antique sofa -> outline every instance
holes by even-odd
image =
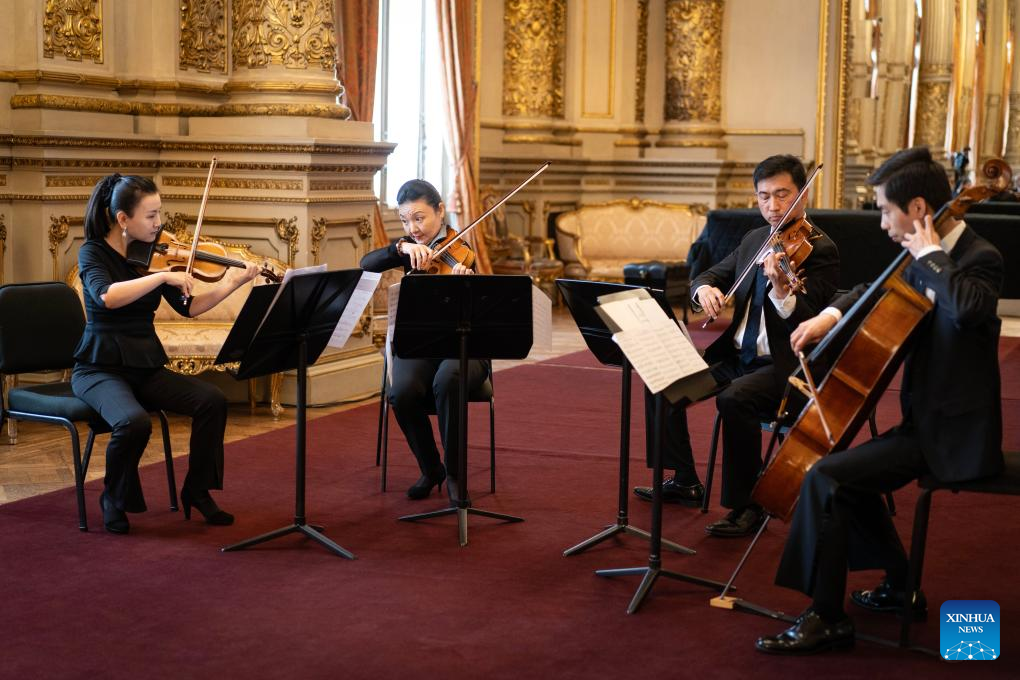
[[[187,375],[196,375],[209,370],[223,371],[235,365],[215,365],[214,362],[247,297],[252,286],[265,284],[265,279],[260,276],[240,288],[214,308],[195,318],[180,317],[165,300],[161,302],[155,316],[156,331],[169,357],[168,368]],[[279,274],[285,271],[286,265],[279,260],[254,254],[247,245],[217,241],[227,249],[227,258],[255,262]],[[269,398],[271,413],[277,418],[282,412],[280,401],[281,374],[273,374],[269,380]],[[66,282],[82,296],[82,285],[76,264],[67,275]],[[255,406],[257,390],[257,379],[250,379],[248,393],[250,405]],[[195,294],[200,294],[202,290],[217,285],[197,280]]]
[[[560,256],[564,263],[566,277],[582,279],[623,282],[623,266],[633,262],[656,260],[670,262],[685,261],[690,247],[700,234],[705,224],[707,206],[700,204],[670,204],[634,198],[599,204],[583,205],[577,209],[556,216],[556,235]]]

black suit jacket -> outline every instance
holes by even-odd
[[[996,314],[998,296],[1003,280],[1003,258],[994,247],[970,228],[966,228],[950,253],[939,250],[911,263],[904,272],[906,279],[919,291],[932,290],[936,296],[934,308],[917,332],[915,342],[905,361],[901,397],[904,422],[915,430],[928,467],[937,478],[945,482],[963,481],[996,474],[1003,468],[1002,450],[1001,396],[998,357],[998,345],[1001,322]],[[862,284],[834,302],[833,306],[845,313],[868,288]]]
[[[763,306],[768,340],[778,379],[784,381],[798,364],[790,346],[790,335],[799,323],[812,317],[821,311],[836,292],[839,279],[839,257],[837,248],[830,238],[814,226],[813,250],[802,264],[806,292],[796,293],[797,301],[794,311],[788,319],[781,318],[770,300],[766,300]],[[702,285],[715,286],[726,293],[764,243],[770,231],[769,225],[747,232],[736,249],[720,262],[698,276],[691,284],[692,293]],[[747,276],[734,296],[734,315],[731,325],[706,349],[705,358],[709,363],[731,359],[738,351],[734,344],[734,335],[745,315],[754,277],[753,273]],[[701,312],[699,305],[692,298],[692,307]]]

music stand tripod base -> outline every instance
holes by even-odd
[[[712,589],[725,588],[727,584],[691,575],[661,569],[661,552],[662,540],[661,536],[662,494],[662,448],[664,416],[664,396],[660,393],[655,396],[655,403],[653,459],[653,484],[652,525],[650,537],[650,552],[647,566],[596,570],[595,575],[605,577],[642,575],[642,579],[627,608],[627,614],[633,614],[638,610],[660,576],[691,583]],[[691,549],[689,554],[696,554]]]
[[[317,542],[340,557],[352,560],[357,559],[355,555],[322,534],[324,527],[316,525],[300,524],[295,521],[295,523],[240,542],[220,549],[222,552],[237,551],[293,533],[301,533]]]
[[[401,521],[416,521],[455,514],[457,515],[459,545],[464,548],[468,543],[467,530],[468,526],[467,515],[477,515],[505,521],[509,523],[524,522],[523,518],[471,507],[469,503],[459,504],[459,505],[423,513],[402,516],[397,519]]]

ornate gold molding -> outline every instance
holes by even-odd
[[[21,94],[12,96],[10,102],[12,109],[49,109],[133,115],[210,117],[233,116],[300,116],[347,120],[350,115],[349,108],[339,104],[285,104],[263,103],[231,103],[216,105],[206,105],[125,101],[92,97],[40,94]]]
[[[231,369],[235,370],[239,366],[238,362],[219,364],[215,363],[216,357],[172,356],[168,357],[167,368],[177,373],[188,375],[197,375],[208,370],[213,370],[222,372]]]
[[[333,73],[336,65],[336,48],[332,0],[232,0],[232,62],[235,68],[264,68],[270,64],[279,64],[291,69],[306,69],[317,63],[322,70]]]
[[[79,62],[87,58],[98,64],[103,63],[103,39],[102,0],[46,0],[44,8],[43,29],[43,57],[52,59],[58,53],[67,59]]]
[[[566,0],[506,0],[504,8],[503,101],[503,113],[507,116],[518,116],[564,118],[564,80],[566,29]]]
[[[276,224],[275,229],[277,236],[288,243],[288,255],[287,266],[293,267],[296,259],[296,255],[298,251],[298,242],[300,234],[297,225],[297,216],[288,219],[279,219]]]
[[[189,67],[201,72],[217,72],[226,73],[226,23],[223,0],[180,0],[179,5],[180,17],[179,68],[186,71]]]
[[[327,218],[321,217],[312,220],[312,226],[310,236],[310,253],[312,257],[312,264],[315,265],[319,264],[320,244],[325,237],[327,232],[327,227],[329,222]]]
[[[160,92],[175,92],[205,95],[224,95],[236,92],[269,92],[338,95],[344,90],[338,83],[314,81],[296,82],[271,80],[251,82],[229,82],[223,83],[195,81],[134,79],[125,80],[108,76],[72,72],[41,70],[0,70],[0,81],[24,84],[56,84],[110,90],[123,94],[145,91]]]
[[[0,284],[5,283],[5,256],[6,252],[7,230],[5,222],[5,215],[0,212]]]
[[[719,121],[721,114],[722,32],[724,0],[666,0],[666,86],[665,117],[666,121]]]
[[[261,190],[301,191],[304,187],[303,181],[298,180],[275,180],[244,178],[221,178],[213,179],[213,187],[218,188]],[[160,184],[164,186],[187,187],[204,187],[207,179],[200,177],[170,176],[162,176]]]
[[[261,153],[360,155],[379,156],[383,162],[396,145],[373,143],[361,145],[355,144],[297,143],[291,144],[182,142],[147,139],[131,139],[100,137],[67,137],[43,135],[0,134],[0,145],[41,147],[86,148],[96,147],[158,151],[183,151]],[[301,165],[287,163],[286,167],[306,167],[311,169],[332,172],[339,168],[357,168],[356,172],[367,171],[374,172],[378,170],[378,165],[346,165],[342,166],[322,164]],[[172,161],[161,162],[164,167],[175,167]],[[131,161],[129,165],[143,164],[148,161]],[[228,167],[223,163],[219,163],[217,167]],[[243,167],[242,163],[230,167]],[[208,164],[204,162],[201,166],[207,168]]]
[[[351,190],[366,191],[370,191],[374,188],[371,180],[310,180],[309,187],[310,191],[347,191]]]
[[[947,80],[933,81],[918,81],[917,92],[917,118],[914,144],[942,148],[945,143],[951,82]]]
[[[49,250],[51,254],[52,264],[53,280],[58,281],[62,276],[58,261],[58,247],[68,236],[71,226],[80,227],[83,222],[83,218],[79,217],[70,217],[63,215],[58,217],[51,215],[50,218],[51,224],[48,230]]]
[[[635,120],[640,123],[644,123],[648,51],[647,47],[648,31],[648,6],[649,0],[638,0],[637,63],[635,79]]]
[[[45,183],[46,187],[83,187],[81,186],[93,187],[105,176],[99,175],[60,175],[56,176],[45,176]]]

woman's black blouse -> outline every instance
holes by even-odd
[[[137,368],[154,368],[164,366],[169,360],[154,328],[154,316],[161,299],[165,299],[181,315],[190,316],[188,308],[183,302],[180,289],[165,283],[129,304],[115,309],[106,309],[102,297],[113,283],[135,279],[147,275],[129,263],[104,240],[87,240],[81,247],[78,254],[79,275],[83,284],[83,294],[87,322],[84,333],[75,351],[74,357],[79,363],[103,366],[119,366]]]

